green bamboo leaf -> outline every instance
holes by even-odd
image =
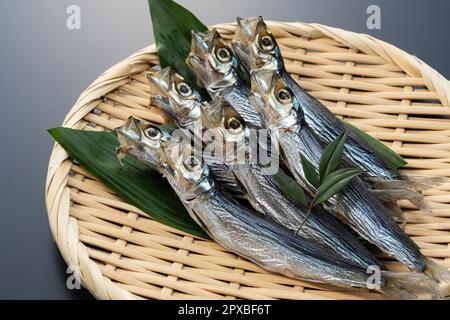
[[[277,182],[285,195],[296,201],[304,206],[308,205],[307,197],[302,187],[293,179],[286,174],[280,169],[275,175],[274,173],[274,178]]]
[[[347,122],[345,122],[348,128],[354,133],[362,140],[370,146],[375,153],[390,167],[394,169],[397,169],[409,163],[403,158],[391,149],[385,145],[377,139],[367,134],[356,127]]]
[[[209,238],[203,230],[191,218],[181,202],[170,186],[160,174],[150,169],[132,157],[128,156],[123,159],[123,166],[118,162],[115,151],[119,144],[116,135],[111,132],[93,132],[76,130],[65,128],[56,128],[47,130],[53,138],[64,148],[71,157],[77,161],[94,176],[116,193],[125,201],[135,206],[148,214],[156,220],[162,223],[201,238]]]
[[[347,136],[347,132],[343,132],[342,134],[338,136],[335,140],[326,147],[321,157],[319,168],[319,179],[321,183],[327,176],[336,169],[341,161],[343,151]]]
[[[359,169],[347,168],[343,168],[345,169],[340,169],[333,172],[327,176],[318,189],[312,202],[312,207],[322,203],[326,201],[336,194],[347,184],[355,177],[363,172],[363,171]]]
[[[312,165],[310,161],[303,156],[303,154],[300,154],[302,166],[307,180],[310,184],[316,188],[318,188],[320,184],[319,182],[319,178],[316,171],[315,167]]]
[[[185,62],[191,48],[191,34],[192,30],[203,32],[207,31],[208,28],[188,10],[171,0],[148,0],[152,20],[154,36],[156,42],[159,59],[162,67],[170,66],[178,73],[184,77],[186,81],[196,88],[206,99],[207,97],[206,91],[198,86],[196,77],[191,71]]]

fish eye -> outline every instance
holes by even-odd
[[[186,169],[190,171],[196,170],[195,169],[200,167],[200,163],[198,159],[192,156],[190,156],[185,160],[183,164]]]
[[[224,47],[219,47],[216,53],[217,60],[218,59],[220,62],[225,63],[230,62],[232,57],[230,50]]]
[[[185,97],[189,97],[193,92],[191,86],[185,82],[179,82],[176,87],[177,91],[181,96]]]
[[[289,90],[285,88],[281,88],[276,94],[276,97],[279,102],[283,104],[288,104],[292,103],[292,98],[293,100],[290,90]]]
[[[231,117],[233,118],[228,119],[226,125],[226,129],[228,129],[232,131],[237,133],[242,131],[243,127],[243,125],[241,121],[237,118],[235,117]]]
[[[146,136],[151,139],[156,140],[158,140],[161,136],[161,131],[157,128],[153,126],[152,126],[148,128],[144,131],[145,136]]]
[[[272,36],[268,35],[264,35],[266,36],[261,37],[260,42],[260,46],[263,50],[268,52],[272,51],[275,47],[275,42]]]

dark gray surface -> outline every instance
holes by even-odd
[[[1,0],[0,5],[0,71],[1,123],[0,129],[1,145],[0,170],[2,182],[1,192],[0,239],[0,299],[81,299],[91,297],[83,290],[68,290],[66,286],[66,267],[52,241],[47,221],[44,199],[44,186],[48,159],[53,142],[44,130],[59,125],[81,91],[103,71],[135,51],[151,43],[153,38],[146,0],[40,0]],[[185,0],[179,2],[188,7],[207,24],[232,21],[237,16],[263,15],[267,19],[275,20],[316,22],[373,35],[416,55],[450,78],[450,46],[448,41],[450,2],[435,0],[426,1],[400,0],[393,1],[331,0],[233,0],[223,1]],[[66,27],[66,8],[72,4],[80,5],[82,12],[82,30],[70,32]],[[379,4],[382,12],[382,29],[370,31],[366,26],[366,9],[369,4]]]

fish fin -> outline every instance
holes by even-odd
[[[402,219],[400,227],[404,232],[408,221],[407,217],[404,215],[402,216],[403,220]]]
[[[424,199],[422,195],[419,194],[420,196],[409,199],[408,200],[420,210],[429,216],[434,216],[434,215],[431,208],[430,207]]]
[[[402,222],[400,223],[404,224],[406,219],[404,214],[400,207],[398,205],[396,199],[392,199],[384,195],[384,191],[382,195],[378,192],[374,192],[374,194],[383,204],[388,210],[386,212],[390,214],[393,219],[397,222]]]
[[[392,299],[399,300],[440,300],[445,298],[442,294],[440,288],[434,280],[422,273],[406,272],[398,272],[382,271],[382,277],[385,282],[380,290]]]
[[[408,189],[414,191],[419,192],[433,188],[446,183],[450,183],[450,178],[446,177],[427,176],[411,175],[402,175],[401,178],[403,179],[394,179],[390,180],[384,179],[368,178],[367,181],[374,189]]]
[[[399,189],[386,189],[382,190],[376,189],[372,189],[372,193],[382,202],[389,208],[393,208],[397,207],[400,210],[398,206],[395,203],[396,201],[401,200],[408,200],[420,210],[422,210],[426,215],[433,216],[433,212],[427,203],[424,199],[422,194],[420,192],[414,191],[407,189],[401,188]]]
[[[209,167],[213,176],[218,183],[234,197],[242,199],[245,198],[245,195],[235,176],[231,172],[225,164],[221,163],[214,162],[213,157],[205,159],[205,160]]]
[[[425,274],[426,274],[433,278],[437,283],[442,293],[445,297],[450,297],[450,271],[446,268],[433,261],[429,259],[427,259],[426,266]]]
[[[191,208],[192,207],[187,207],[187,210],[192,219],[210,236],[209,231],[205,224],[202,221],[200,217],[196,212],[195,209]]]

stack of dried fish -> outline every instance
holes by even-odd
[[[361,169],[364,173],[348,182],[338,194],[315,206],[304,205],[284,193],[278,181],[270,172],[270,163],[264,162],[254,149],[264,150],[270,159],[280,159],[281,171],[284,167],[311,199],[318,190],[318,185],[311,182],[303,164],[304,158],[315,171],[321,172],[320,161],[326,146],[347,130],[345,125],[318,101],[306,93],[286,72],[278,45],[261,18],[239,19],[232,50],[214,29],[205,33],[193,32],[192,47],[187,63],[214,100],[207,102],[179,75],[167,68],[149,76],[156,92],[153,102],[172,119],[179,129],[174,131],[133,118],[116,131],[121,142],[120,155],[130,153],[164,175],[185,205],[190,215],[213,239],[226,248],[253,261],[268,270],[295,278],[347,287],[369,287],[394,298],[407,299],[441,299],[450,295],[450,273],[421,254],[418,247],[393,220],[400,210],[396,205],[397,199],[407,199],[428,214],[431,212],[419,191],[438,180],[405,176],[388,167],[366,143],[350,132],[343,151],[344,157],[337,170],[342,170],[346,167]],[[357,237],[359,236],[416,272],[397,273],[386,271],[383,266]],[[247,86],[241,75],[243,71],[251,74],[251,86]],[[380,269],[376,280],[367,270]],[[268,134],[268,139],[260,139],[263,132]],[[259,139],[252,139],[254,131]]]

